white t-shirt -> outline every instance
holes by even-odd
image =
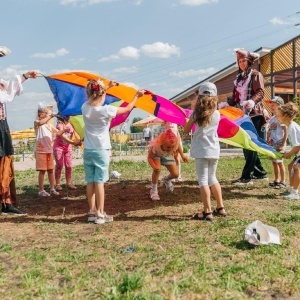
[[[145,127],[143,130],[144,138],[147,138],[145,137],[149,138],[150,137],[151,129],[149,127]]]
[[[218,159],[220,155],[220,147],[217,132],[218,127],[220,119],[220,114],[217,109],[212,115],[210,124],[204,127],[200,127],[196,122],[196,129],[192,139],[190,153],[191,157],[196,158],[209,158]],[[193,118],[193,114],[191,117]]]
[[[269,121],[269,122],[270,140],[276,143],[276,142],[281,141],[283,140],[284,134],[283,127],[286,127],[286,125],[282,124],[281,125],[275,116],[273,116]]]
[[[85,126],[84,131],[84,149],[92,149],[96,150],[105,149],[111,149],[111,145],[109,133],[109,130],[111,118],[113,118],[116,116],[118,108],[110,105],[100,106],[92,106],[86,101],[82,106],[82,110],[83,118]]]
[[[296,122],[292,121],[293,122],[289,125],[287,130],[288,136],[289,141],[292,147],[299,146],[300,146],[300,127]],[[295,154],[298,156],[300,151],[299,152]]]
[[[57,130],[53,125],[47,123],[40,126],[39,126],[35,129],[36,135],[36,141],[35,152],[38,153],[53,153],[53,148],[52,144],[53,140],[53,134],[58,132],[58,128]]]

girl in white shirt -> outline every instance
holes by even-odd
[[[225,217],[226,213],[223,204],[221,187],[216,177],[217,166],[220,153],[220,147],[217,132],[218,125],[220,120],[220,114],[217,108],[217,102],[218,102],[216,86],[213,83],[205,82],[199,86],[199,94],[196,106],[191,118],[186,120],[186,124],[184,127],[184,132],[189,133],[195,123],[196,125],[196,129],[192,139],[190,152],[191,156],[195,158],[196,169],[200,191],[201,199],[203,203],[204,209],[202,212],[194,214],[192,218],[196,220],[200,220],[213,221],[212,214],[219,216]],[[210,190],[211,190],[217,202],[217,208],[212,212],[211,207]]]
[[[88,101],[82,105],[82,113],[85,126],[84,131],[84,154],[83,154],[85,174],[85,178],[87,182],[87,197],[90,210],[88,214],[88,221],[97,224],[101,224],[113,221],[113,217],[104,213],[104,199],[105,195],[104,190],[104,184],[109,178],[109,158],[111,146],[109,132],[109,130],[111,119],[117,115],[126,113],[132,110],[138,98],[144,94],[144,90],[139,90],[136,94],[131,102],[125,107],[116,107],[109,105],[104,105],[106,90],[114,86],[118,86],[118,83],[114,81],[110,81],[107,88],[102,80],[90,80],[86,88]]]

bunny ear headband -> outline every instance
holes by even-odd
[[[6,56],[7,55],[11,53],[10,49],[4,46],[0,46],[0,57]]]

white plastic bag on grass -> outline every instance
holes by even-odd
[[[278,230],[274,227],[263,224],[261,221],[257,220],[258,221],[255,221],[246,227],[245,232],[245,238],[250,244],[257,245],[261,245],[276,244],[280,245],[280,235]]]

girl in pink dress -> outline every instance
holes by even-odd
[[[73,185],[71,181],[72,173],[72,146],[80,146],[81,142],[80,138],[69,121],[69,117],[58,114],[56,116],[58,120],[56,128],[59,130],[64,129],[68,131],[61,135],[56,135],[53,147],[54,157],[56,162],[55,169],[55,174],[56,190],[60,191],[63,189],[61,185],[61,175],[63,167],[65,167],[65,172],[66,182],[67,188],[72,189],[77,189],[77,187]],[[74,137],[76,139],[71,139]]]

